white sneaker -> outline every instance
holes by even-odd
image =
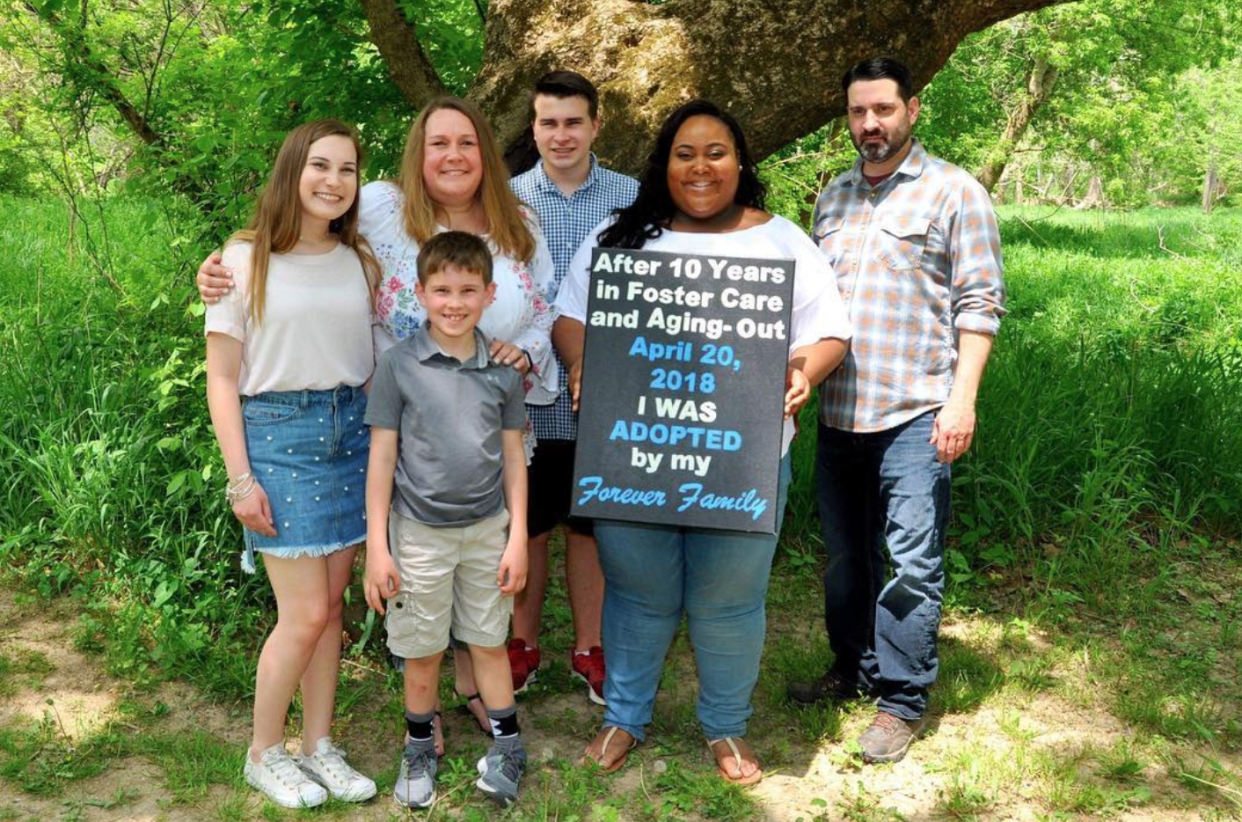
[[[363,802],[376,795],[376,783],[352,768],[345,760],[345,752],[335,746],[328,737],[324,737],[318,741],[315,752],[308,756],[296,757],[297,764],[315,781],[327,789],[336,799],[348,802]]]
[[[321,805],[328,800],[328,791],[308,777],[286,751],[282,742],[260,752],[260,763],[254,763],[248,750],[244,770],[244,775],[247,783],[261,792],[276,804],[288,808],[306,808]]]

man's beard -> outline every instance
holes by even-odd
[[[890,131],[881,143],[865,143],[851,135],[854,144],[860,155],[869,163],[878,164],[885,162],[900,152],[910,138],[910,129],[902,128],[894,131]]]

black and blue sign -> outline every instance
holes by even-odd
[[[760,260],[598,247],[592,255],[572,513],[577,516],[774,534],[779,526],[775,519],[794,270],[793,260]]]

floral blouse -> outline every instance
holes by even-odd
[[[554,402],[558,389],[558,372],[550,338],[554,317],[551,304],[556,290],[553,261],[548,247],[533,215],[523,207],[522,213],[536,241],[536,251],[530,262],[523,262],[499,251],[487,235],[482,235],[493,255],[493,280],[496,285],[495,301],[486,308],[478,326],[488,338],[512,343],[528,353],[533,366],[525,381],[528,404],[545,405]],[[371,182],[360,189],[359,231],[369,242],[381,266],[383,277],[377,302],[376,355],[418,330],[425,318],[425,311],[416,296],[418,243],[403,229],[403,195],[395,183]]]

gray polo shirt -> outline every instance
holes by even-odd
[[[504,506],[502,430],[523,430],[526,420],[522,377],[511,367],[490,363],[486,336],[475,328],[476,356],[465,363],[442,352],[424,325],[413,335],[382,354],[372,381],[365,421],[370,426],[399,431],[399,451],[393,505],[395,512],[430,526],[465,526],[499,513]]]

